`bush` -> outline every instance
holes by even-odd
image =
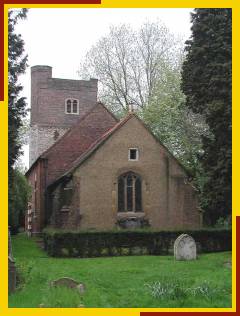
[[[187,284],[185,280],[180,280],[173,278],[168,280],[164,279],[148,284],[144,284],[148,289],[150,293],[154,298],[158,299],[167,300],[165,299],[177,300],[181,299],[182,300],[188,297],[192,297],[201,298],[208,300],[212,300],[216,297],[226,293],[226,289],[222,287],[216,287],[216,285],[211,284],[206,280],[196,286],[189,286],[189,281]]]
[[[228,218],[220,217],[217,221],[215,225],[216,228],[220,228],[231,229],[232,226],[231,217],[230,215]]]
[[[125,231],[115,231],[95,232],[97,231],[81,232],[77,231],[73,232],[50,230],[46,229],[43,234],[44,240],[44,245],[45,249],[49,255],[57,257],[95,257],[110,256],[133,255],[168,255],[173,253],[173,245],[175,240],[183,231]],[[231,230],[225,229],[204,229],[206,230],[185,231],[183,232],[192,236],[196,241],[198,253],[204,253],[224,251],[231,251]]]
[[[25,219],[25,211],[27,210],[27,206],[30,194],[30,187],[25,177],[22,173],[22,172],[16,169],[13,169],[13,172],[11,181],[12,181],[11,185],[9,189],[9,202],[8,221],[10,228],[11,234],[15,235],[16,234],[18,233],[20,227],[25,225],[24,221]]]

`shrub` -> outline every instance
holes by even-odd
[[[109,256],[132,255],[139,255],[143,254],[156,255],[170,255],[173,251],[173,245],[175,240],[183,231],[142,231],[108,231],[100,232],[95,231],[83,232],[75,231],[71,232],[45,229],[44,234],[44,245],[45,249],[49,255],[59,257],[94,257]],[[205,229],[206,230],[185,231],[183,232],[192,236],[195,240],[197,244],[198,253],[203,253],[223,251],[227,251],[231,250],[231,230],[223,229],[225,230],[213,229],[209,230]]]
[[[162,299],[173,299],[171,300],[177,299],[181,299],[187,297],[187,293],[186,289],[182,283],[178,280],[160,280],[162,281],[158,281],[151,283],[153,284],[146,284],[149,290],[151,295],[155,298]]]
[[[196,286],[189,286],[189,282],[186,282],[186,280],[170,279],[164,279],[149,284],[145,284],[149,291],[151,296],[152,296],[156,299],[160,299],[163,300],[167,299],[176,300],[182,300],[188,297],[192,297],[201,298],[208,300],[213,300],[214,296],[219,296],[225,293],[227,291],[223,288],[214,286],[207,281],[206,280]]]

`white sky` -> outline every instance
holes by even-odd
[[[23,20],[16,26],[16,31],[22,34],[25,44],[25,48],[28,55],[28,62],[29,66],[38,65],[48,65],[53,67],[53,77],[73,79],[79,79],[77,72],[80,62],[86,53],[90,48],[100,37],[108,33],[109,26],[124,23],[128,23],[134,28],[138,28],[143,22],[160,20],[167,26],[172,33],[179,35],[186,41],[190,35],[190,13],[193,9],[147,9],[143,8],[121,9],[108,9],[102,8],[94,9],[88,8],[60,9],[40,9],[30,9],[27,16],[27,20]],[[28,103],[30,107],[30,66],[25,75],[21,77],[21,81],[24,87],[23,95],[27,97]],[[24,155],[22,158],[23,163],[28,167],[28,146],[24,146]]]

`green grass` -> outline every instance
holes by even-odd
[[[175,261],[172,256],[133,256],[104,258],[72,259],[52,258],[47,256],[45,252],[39,249],[35,241],[22,234],[12,238],[13,251],[19,273],[19,283],[17,291],[9,296],[9,307],[66,307],[78,307],[82,304],[86,307],[169,307],[231,307],[231,270],[224,263],[231,261],[231,252],[206,254],[200,255],[198,260],[189,262]],[[62,287],[54,288],[50,287],[50,282],[57,278],[67,276],[85,284],[87,290],[83,295],[74,290]]]

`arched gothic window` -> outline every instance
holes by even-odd
[[[118,212],[141,212],[142,210],[142,185],[140,176],[132,172],[128,172],[126,173],[121,175],[118,179]]]

